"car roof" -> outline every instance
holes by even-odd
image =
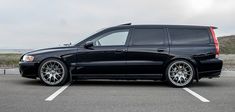
[[[161,28],[165,27],[170,28],[207,28],[211,27],[215,29],[217,28],[213,26],[204,26],[190,25],[136,25],[122,24],[124,25],[120,25],[111,27],[109,28]]]

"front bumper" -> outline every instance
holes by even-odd
[[[19,70],[22,77],[31,78],[37,78],[38,76],[38,68],[39,64],[34,62],[19,62]]]

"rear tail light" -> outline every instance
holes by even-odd
[[[219,55],[219,43],[217,37],[215,36],[214,27],[210,27],[210,31],[212,35],[215,46],[216,50],[216,56],[218,59]]]

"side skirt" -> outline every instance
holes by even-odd
[[[104,79],[119,80],[158,80],[162,79],[162,74],[72,74],[72,80],[79,79]]]

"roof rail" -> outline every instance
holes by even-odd
[[[119,26],[124,25],[131,25],[131,23],[124,23],[126,24],[122,24]]]

